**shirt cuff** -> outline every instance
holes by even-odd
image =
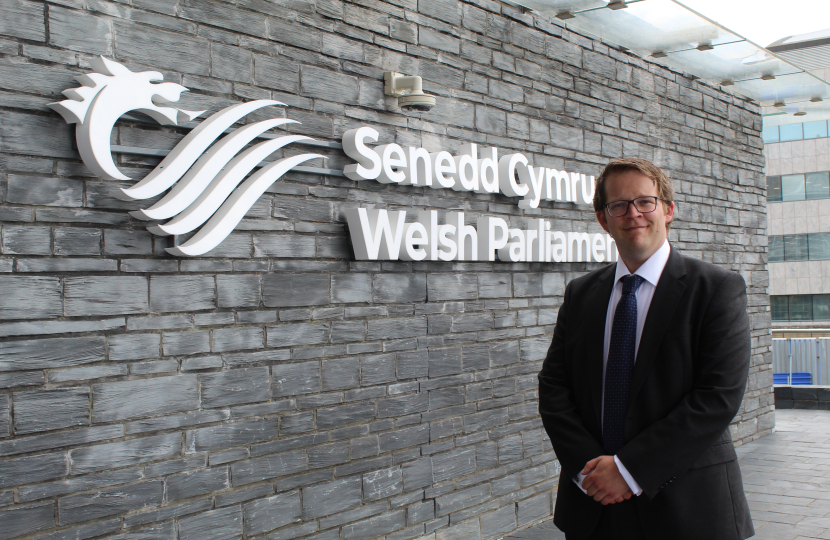
[[[632,493],[636,496],[642,495],[643,490],[636,481],[631,475],[615,454],[614,459],[615,463],[619,471],[623,477]]]
[[[572,480],[577,486],[581,491],[587,495],[587,490],[582,487],[582,484],[583,480],[589,475],[583,475],[580,471]]]

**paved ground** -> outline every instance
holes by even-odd
[[[744,483],[756,530],[755,540],[808,540],[817,539],[830,540],[830,411],[780,410],[776,412],[776,429],[775,433],[738,448]],[[515,533],[504,540],[564,540],[564,536],[550,520],[530,529]]]

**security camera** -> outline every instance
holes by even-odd
[[[397,97],[399,106],[402,110],[407,111],[428,112],[435,106],[436,102],[435,97],[424,93],[422,89],[422,79],[418,76],[407,76],[394,72],[384,72],[384,94]]]

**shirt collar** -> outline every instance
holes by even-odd
[[[670,255],[670,246],[668,240],[665,240],[662,246],[633,273],[640,276],[656,287],[662,273]],[[619,258],[616,265],[615,284],[622,278],[630,274],[623,260]]]

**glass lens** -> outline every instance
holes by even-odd
[[[767,176],[767,200],[770,202],[778,202],[782,201],[782,185],[780,176]]]
[[[786,235],[783,237],[784,241],[784,255],[785,261],[797,261],[808,260],[808,242],[807,235],[802,234],[800,235]]]
[[[772,320],[780,321],[784,321],[788,320],[788,296],[770,296],[771,306],[771,312]]]
[[[821,295],[813,295],[813,320],[830,320],[830,295],[823,294]]]
[[[791,295],[789,298],[789,321],[807,321],[812,320],[812,300],[811,295]]]
[[[656,207],[656,197],[643,197],[635,200],[634,203],[638,210],[642,213],[648,213],[654,211]]]
[[[784,244],[782,236],[771,236],[769,246],[769,262],[779,262],[784,261]]]
[[[830,198],[830,172],[817,172],[815,173],[807,173],[805,176],[806,199],[821,199]]]
[[[608,208],[609,214],[613,217],[618,217],[623,215],[627,212],[628,208],[628,201],[616,201],[608,204]]]
[[[785,201],[805,200],[805,182],[803,174],[796,174],[794,175],[786,175],[781,177],[782,191],[782,200]]]
[[[808,235],[809,253],[809,260],[826,260],[830,259],[830,233],[816,233]]]

